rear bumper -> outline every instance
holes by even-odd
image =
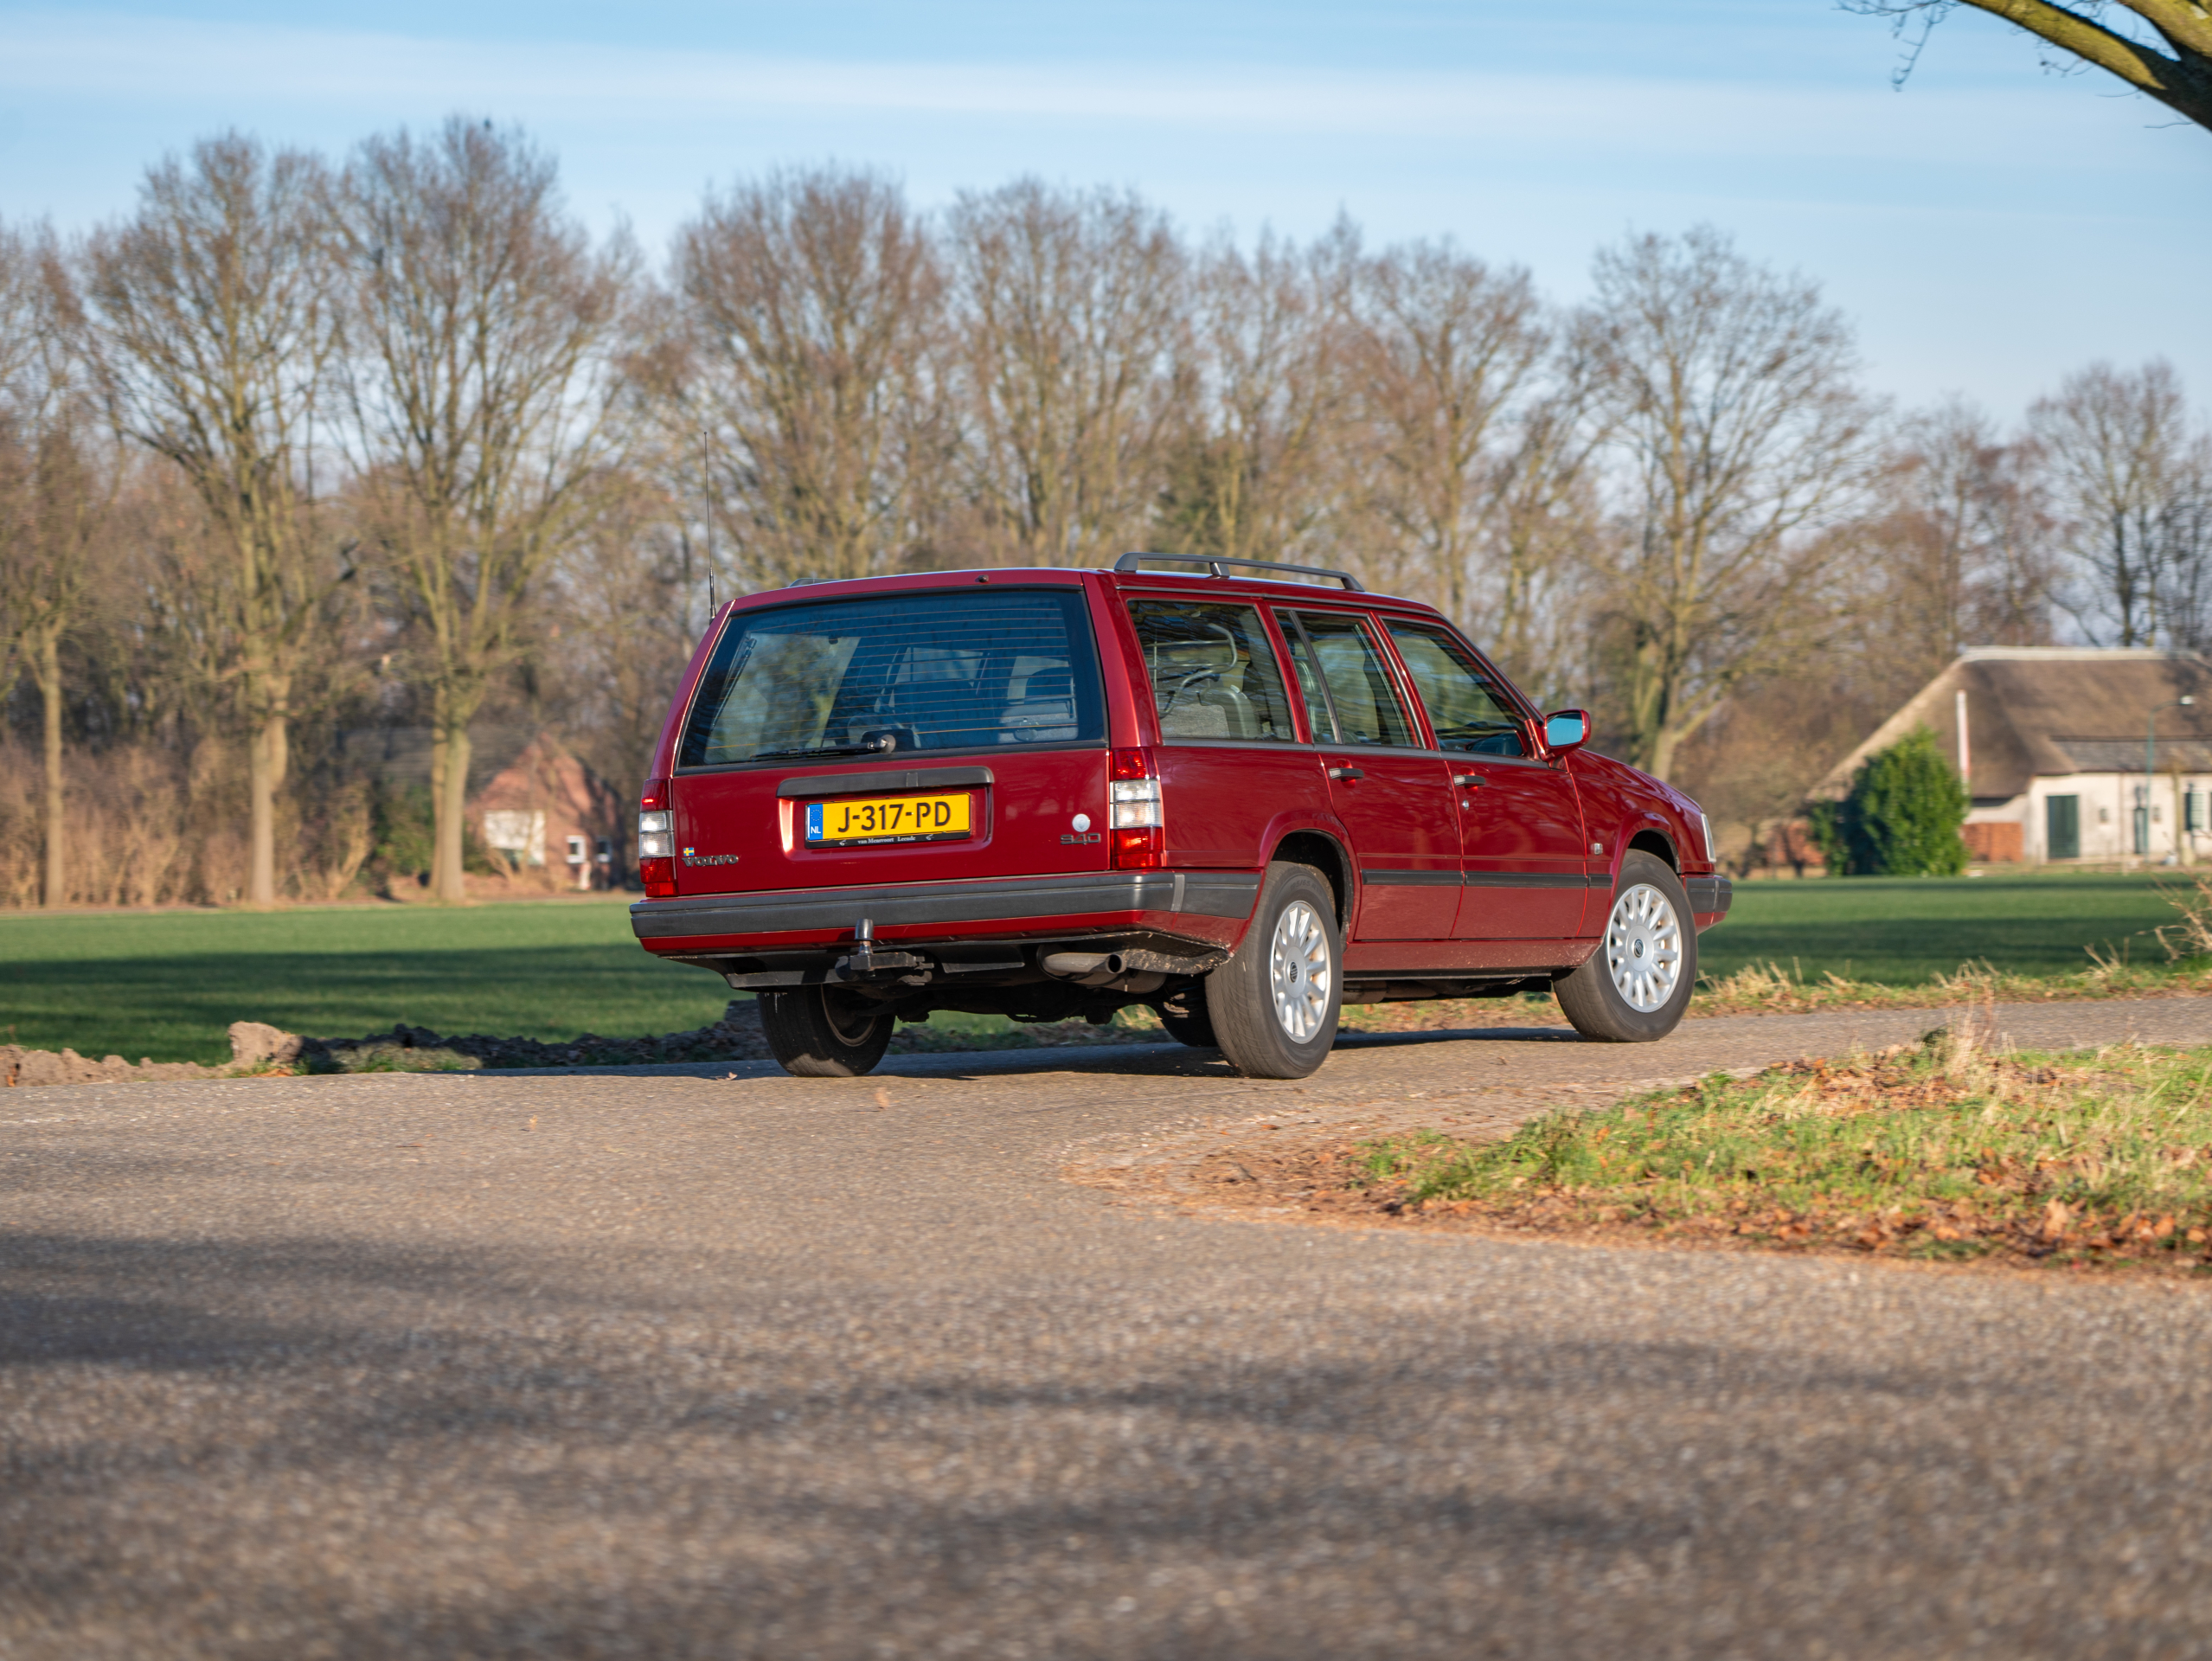
[[[1697,920],[1696,926],[1702,931],[1722,920],[1732,908],[1733,886],[1731,879],[1722,874],[1693,875],[1685,879],[1685,886],[1692,911]]]
[[[870,919],[877,930],[926,930],[934,934],[971,924],[990,925],[994,935],[1027,927],[1112,927],[1139,922],[1144,914],[1244,921],[1251,915],[1262,879],[1258,872],[1144,871],[908,885],[865,886],[689,896],[637,902],[631,908],[634,933],[651,950],[739,949],[766,936],[821,935],[849,939],[861,917]]]

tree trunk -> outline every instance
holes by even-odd
[[[64,780],[63,776],[63,689],[58,653],[59,627],[47,628],[35,654],[33,673],[42,699],[43,726],[44,797],[44,858],[43,904],[49,908],[67,904]]]
[[[247,901],[254,906],[272,906],[276,903],[275,818],[276,798],[288,771],[288,718],[279,711],[264,716],[249,745],[250,859]]]
[[[467,782],[471,747],[465,722],[455,721],[444,734],[437,747],[442,765],[436,768],[433,779],[435,831],[434,892],[441,901],[461,901],[466,898],[463,853]]]

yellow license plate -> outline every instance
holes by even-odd
[[[812,803],[806,805],[805,841],[811,845],[895,842],[963,837],[971,835],[971,795],[965,792],[946,795],[848,799]]]

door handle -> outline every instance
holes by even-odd
[[[1484,776],[1478,773],[1454,774],[1452,782],[1456,786],[1470,788],[1483,786],[1486,782]]]
[[[1363,770],[1356,766],[1332,766],[1327,768],[1327,776],[1332,779],[1358,779],[1364,777]]]

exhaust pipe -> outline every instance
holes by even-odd
[[[1040,959],[1040,966],[1050,976],[1088,987],[1117,990],[1139,994],[1151,992],[1164,983],[1165,976],[1157,972],[1131,969],[1119,952],[1061,952],[1048,954]]]

